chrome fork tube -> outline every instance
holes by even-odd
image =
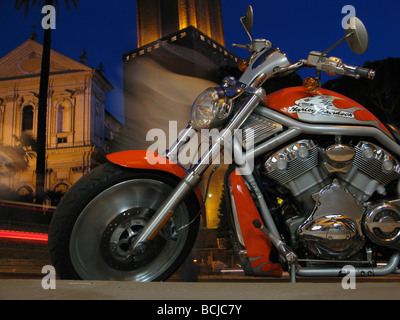
[[[246,88],[251,91],[247,100],[233,118],[229,124],[217,140],[201,157],[196,165],[182,179],[176,188],[175,188],[131,244],[133,254],[141,254],[147,247],[146,242],[154,238],[173,214],[175,209],[191,190],[200,183],[203,174],[210,165],[217,151],[219,152],[221,147],[225,141],[231,138],[235,129],[239,128],[259,103],[265,99],[265,91],[261,88],[258,89]],[[167,154],[172,154],[176,151],[182,143],[178,140]],[[182,135],[187,137],[189,134],[189,129],[187,128]]]
[[[132,243],[131,246],[133,254],[140,254],[147,248],[146,241],[153,240],[154,238],[173,214],[175,209],[189,192],[201,181],[201,176],[196,175],[195,173],[191,172],[182,179],[178,185],[152,217],[149,222],[142,230],[137,237]]]
[[[247,100],[228,125],[223,131],[224,132],[220,135],[215,144],[213,144],[205,154],[201,156],[200,160],[193,169],[197,174],[202,175],[206,171],[210,164],[215,158],[216,151],[220,152],[220,148],[221,148],[225,142],[230,143],[235,130],[239,128],[242,124],[253,111],[258,104],[265,99],[265,91],[261,88],[256,90],[251,94]]]
[[[195,134],[196,136],[196,132],[193,127],[189,124],[184,130],[182,130],[177,139],[168,150],[167,149],[163,155],[164,156],[172,161],[177,162],[178,162],[178,156],[179,150],[184,143],[191,139]]]

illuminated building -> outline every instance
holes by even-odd
[[[225,46],[222,19],[222,14],[220,0],[204,0],[200,1],[194,0],[137,0],[137,19],[138,41],[138,47],[142,47],[149,43],[191,26],[196,28],[209,37],[221,45]]]
[[[46,165],[45,191],[59,191],[64,192],[82,176],[98,163],[98,156],[108,151],[109,144],[121,124],[105,110],[106,93],[113,88],[100,71],[86,65],[83,56],[81,63],[52,50],[51,56],[47,118]],[[19,140],[25,133],[36,138],[42,45],[31,39],[29,39],[0,59],[0,186],[5,190],[15,191],[23,195],[35,193],[35,180],[36,157],[28,158],[29,166],[24,168],[18,168],[19,157],[14,157],[9,151],[10,147],[19,146]]]

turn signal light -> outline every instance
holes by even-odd
[[[240,59],[238,63],[238,67],[241,72],[243,72],[248,68],[249,64],[249,60],[247,59]]]
[[[307,92],[313,92],[317,91],[320,87],[320,81],[314,78],[310,77],[304,79],[303,83],[303,87],[305,88]]]

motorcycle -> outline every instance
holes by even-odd
[[[364,107],[347,97],[320,87],[320,73],[374,79],[374,70],[348,65],[338,58],[326,56],[329,51],[345,40],[356,54],[364,53],[368,45],[368,35],[362,22],[356,17],[350,18],[344,37],[324,52],[311,51],[307,58],[291,64],[287,56],[265,39],[252,39],[253,12],[250,5],[240,20],[251,41],[248,45],[235,45],[250,51],[250,59],[241,61],[242,74],[238,80],[227,76],[220,86],[206,89],[193,103],[190,121],[174,143],[164,154],[147,150],[133,150],[117,152],[106,156],[109,162],[94,169],[72,186],[63,197],[54,214],[49,230],[49,246],[52,262],[61,278],[145,281],[163,281],[172,275],[190,254],[198,233],[200,216],[205,214],[203,197],[199,185],[213,161],[227,145],[235,155],[225,174],[223,198],[232,233],[232,241],[246,275],[281,277],[284,271],[288,271],[293,282],[299,277],[326,276],[345,276],[344,266],[353,266],[356,276],[381,276],[399,272],[400,246],[400,162],[395,158],[400,156],[399,136],[393,127],[384,125]],[[222,130],[195,163],[188,170],[178,163],[180,152],[193,137],[205,129]],[[261,85],[273,77],[283,77],[304,67],[316,69],[316,76],[305,79],[302,86],[286,88],[267,95]]]

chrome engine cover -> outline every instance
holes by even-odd
[[[371,240],[378,245],[387,246],[400,251],[400,200],[394,200],[372,205],[370,205],[365,216],[364,225],[366,233]]]
[[[264,176],[287,189],[301,211],[289,214],[283,218],[290,235],[291,245],[296,245],[299,239],[307,251],[323,259],[346,259],[362,248],[367,237],[376,244],[400,250],[400,200],[393,201],[383,200],[387,193],[387,186],[391,183],[400,180],[400,163],[388,152],[377,145],[366,141],[360,141],[354,145],[345,145],[337,142],[325,148],[308,139],[303,139],[290,144],[268,156],[264,163]],[[381,197],[381,201],[370,203],[371,195],[377,195]],[[397,196],[400,197],[400,183],[398,181]]]
[[[314,210],[309,217],[298,229],[298,237],[307,249],[310,252],[318,257],[325,258],[329,257],[339,259],[344,259],[349,257],[358,252],[365,242],[362,231],[361,225],[364,209],[346,189],[335,180],[332,184],[324,188],[317,194],[313,197],[316,203]]]

